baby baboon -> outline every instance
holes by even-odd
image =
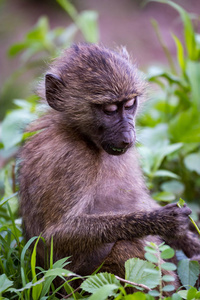
[[[135,257],[144,258],[144,252],[145,240],[159,241],[163,240],[175,248],[183,250],[187,256],[191,257],[200,253],[200,241],[192,235],[188,228],[188,216],[191,212],[187,205],[181,209],[175,204],[171,204],[161,207],[151,198],[146,188],[139,165],[135,145],[135,117],[139,101],[144,92],[145,84],[130,60],[127,51],[123,48],[117,52],[109,50],[102,46],[81,44],[73,46],[65,51],[62,56],[55,60],[50,67],[39,89],[39,95],[46,100],[50,107],[46,114],[31,126],[31,131],[40,131],[28,140],[21,151],[20,158],[21,164],[19,174],[21,207],[21,211],[27,239],[42,234],[49,246],[52,235],[54,243],[54,259],[56,260],[70,255],[72,262],[68,267],[77,274],[84,275],[90,274],[104,261],[103,269],[120,276],[124,275],[124,263],[128,258]],[[40,247],[38,254],[42,261],[43,253]]]

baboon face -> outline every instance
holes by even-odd
[[[98,128],[98,134],[100,138],[100,142],[101,146],[108,154],[113,155],[120,155],[126,152],[130,147],[134,145],[135,139],[136,138],[135,133],[134,119],[136,111],[137,105],[138,100],[136,96],[133,98],[128,100],[124,100],[120,102],[116,102],[108,104],[98,105],[96,107],[96,112],[97,118],[103,121],[101,125]]]
[[[46,99],[50,106],[62,114],[67,123],[89,141],[96,145],[97,148],[105,150],[109,155],[120,155],[126,152],[134,143],[136,138],[135,136],[134,121],[138,103],[138,98],[143,92],[143,80],[141,80],[136,68],[130,61],[127,52],[116,52],[94,45],[81,45],[68,49],[60,59],[56,60],[55,65],[46,76]]]

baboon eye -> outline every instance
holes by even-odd
[[[117,112],[118,108],[119,107],[115,104],[108,104],[104,106],[103,109],[104,113],[108,114],[112,114],[116,112]]]
[[[136,97],[132,99],[127,101],[126,103],[125,101],[124,108],[127,109],[132,109],[134,106],[136,101]]]

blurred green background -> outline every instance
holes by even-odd
[[[105,0],[101,1],[95,0],[77,0],[71,2],[79,12],[86,10],[94,10],[98,14],[99,34],[99,40],[107,46],[114,47],[117,45],[125,45],[141,68],[145,71],[148,65],[166,63],[166,58],[151,25],[151,19],[156,19],[159,24],[160,30],[171,53],[175,55],[176,51],[176,47],[170,32],[173,32],[182,38],[182,25],[177,12],[169,6],[154,2],[149,3],[148,5],[142,6],[143,1],[139,0]],[[11,107],[13,98],[24,97],[28,95],[32,91],[34,84],[32,80],[36,74],[42,74],[44,65],[41,61],[35,62],[35,66],[34,71],[30,59],[29,64],[29,69],[24,72],[13,80],[9,81],[10,77],[19,67],[23,66],[23,61],[24,57],[18,56],[14,58],[10,58],[8,54],[8,49],[12,44],[20,42],[24,36],[37,22],[41,16],[46,16],[49,21],[49,25],[51,29],[58,27],[65,27],[70,25],[72,21],[56,0],[0,0],[0,39],[1,43],[0,52],[0,84],[1,88],[0,101],[0,119],[2,119],[7,109]],[[197,0],[180,0],[175,2],[180,4],[187,10],[192,13],[196,13],[200,12],[200,2]],[[80,34],[74,39],[77,41],[85,40]],[[46,60],[46,55],[43,59]]]

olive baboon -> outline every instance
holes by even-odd
[[[21,164],[19,173],[21,208],[21,212],[27,238],[42,234],[49,245],[52,235],[54,242],[54,259],[59,259],[66,256],[72,256],[69,268],[76,273],[82,275],[89,275],[104,261],[103,269],[120,276],[124,275],[124,262],[131,257],[137,257],[144,258],[144,246],[146,240],[163,240],[175,248],[183,250],[187,256],[191,257],[200,253],[200,241],[188,230],[188,216],[191,212],[187,205],[181,209],[175,204],[171,204],[161,207],[151,198],[146,188],[138,162],[136,150],[133,146],[135,142],[135,117],[139,100],[143,95],[145,88],[145,84],[130,60],[127,51],[123,48],[115,52],[102,46],[81,44],[72,46],[53,62],[45,76],[45,82],[40,83],[39,92],[40,97],[47,101],[50,107],[46,114],[31,126],[31,131],[40,131],[29,139],[21,150],[20,157]],[[43,252],[39,247],[39,257],[43,259]]]

